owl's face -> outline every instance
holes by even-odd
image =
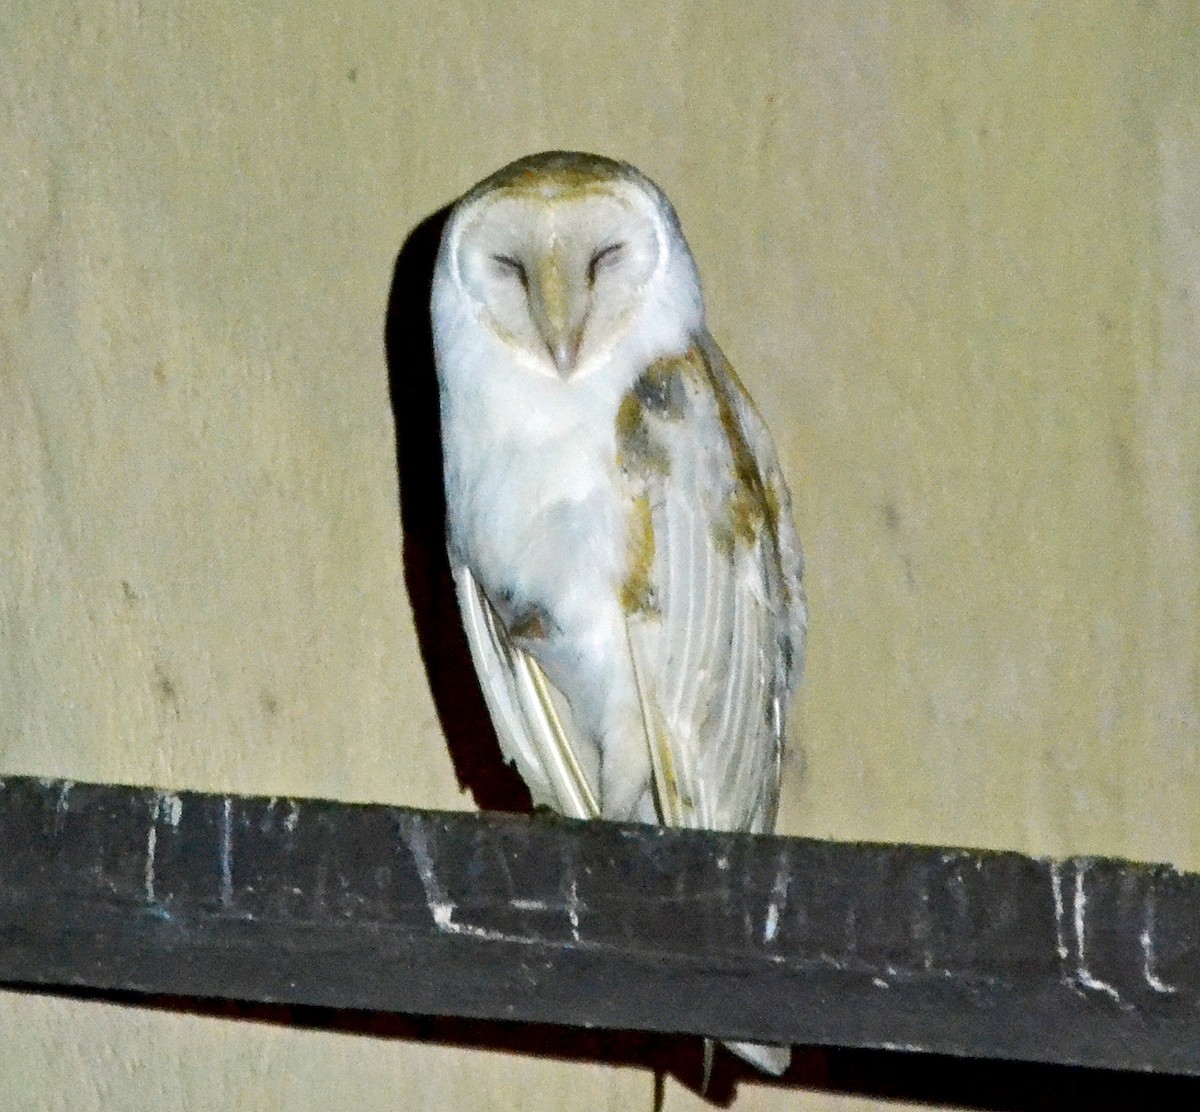
[[[672,299],[663,294],[679,287],[678,272],[694,275],[694,265],[668,203],[650,183],[621,164],[600,160],[566,166],[547,163],[554,155],[522,160],[470,193],[457,208],[443,248],[442,271],[477,320],[529,370],[567,380],[601,362],[650,309]],[[685,303],[699,304],[699,288],[687,280]]]

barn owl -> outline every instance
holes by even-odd
[[[768,832],[774,827],[787,705],[802,665],[806,622],[801,553],[786,487],[766,426],[706,327],[699,275],[674,209],[659,188],[630,165],[590,154],[548,151],[520,159],[475,185],[453,208],[444,230],[432,287],[433,336],[441,403],[449,553],[468,641],[502,749],[524,779],[535,801],[572,817],[657,822],[679,827]],[[783,1072],[791,1054],[786,1048],[731,1043],[732,1049],[768,1072]]]

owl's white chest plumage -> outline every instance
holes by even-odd
[[[530,607],[544,609],[560,627],[589,618],[597,598],[612,597],[612,586],[623,575],[624,529],[615,473],[613,422],[620,396],[609,390],[582,391],[554,381],[516,382],[504,372],[492,375],[459,412],[451,405],[444,414],[449,542],[456,558],[468,565],[494,604],[511,613]]]

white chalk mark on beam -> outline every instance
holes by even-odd
[[[146,902],[152,903],[157,902],[155,873],[158,823],[164,822],[177,829],[182,817],[182,803],[179,797],[172,793],[157,791],[154,795],[149,808],[150,823],[148,828],[144,872],[144,889]]]
[[[155,884],[155,860],[157,837],[157,804],[151,810],[151,819],[148,830],[144,877],[144,886],[146,902],[156,903]]]
[[[778,931],[780,915],[787,902],[790,878],[786,856],[781,856],[774,878],[765,917],[763,931],[763,942],[768,943],[774,941]]]
[[[423,825],[418,821],[408,826],[406,841],[425,893],[427,906],[438,930],[443,933],[478,938],[490,941],[507,942],[529,945],[539,944],[543,940],[493,930],[455,921],[454,916],[457,906],[439,880],[427,842]]]
[[[1104,993],[1116,1002],[1120,1004],[1120,995],[1114,986],[1092,974],[1087,965],[1086,952],[1086,911],[1087,903],[1085,885],[1086,865],[1076,860],[1074,864],[1075,876],[1073,899],[1073,920],[1075,944],[1075,980],[1083,988]]]
[[[579,927],[580,923],[580,909],[581,905],[578,896],[576,879],[572,878],[570,889],[570,897],[567,907],[568,918],[570,923],[573,940],[578,943],[580,939]]]
[[[177,794],[164,792],[156,794],[159,819],[166,822],[173,828],[177,828],[182,818],[182,801]]]
[[[1143,957],[1143,976],[1150,988],[1159,994],[1173,994],[1179,991],[1177,987],[1162,980],[1156,973],[1157,958],[1155,952],[1156,915],[1154,891],[1152,887],[1147,894],[1145,902],[1145,919],[1140,938]]]
[[[1068,959],[1069,954],[1066,937],[1065,920],[1065,908],[1060,864],[1056,862],[1050,862],[1050,873],[1055,916],[1055,927],[1056,951],[1060,960],[1065,963]]]
[[[233,893],[232,880],[232,801],[230,797],[224,797],[220,827],[220,900],[223,906],[228,907],[232,904]]]

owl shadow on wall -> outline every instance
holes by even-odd
[[[451,209],[449,205],[423,220],[405,240],[395,263],[385,326],[385,341],[390,397],[394,416],[402,527],[404,573],[422,658],[441,725],[460,785],[468,789],[481,809],[528,813],[532,807],[529,792],[520,776],[504,761],[475,672],[460,618],[445,542],[445,503],[442,474],[441,428],[429,306],[434,265],[443,229]]]

